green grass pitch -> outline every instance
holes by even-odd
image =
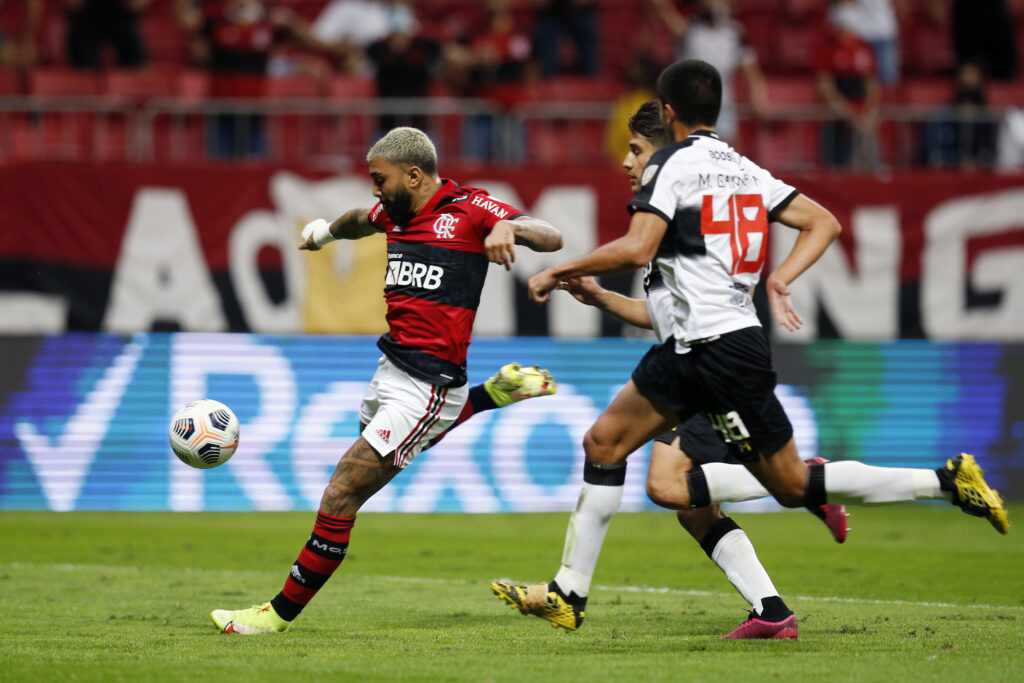
[[[669,513],[620,514],[612,523],[581,631],[567,634],[534,617],[525,617],[492,596],[487,583],[497,577],[529,582],[552,577],[558,565],[568,514],[464,515],[363,514],[356,523],[347,560],[287,635],[245,638],[218,634],[207,613],[214,608],[236,608],[267,600],[278,591],[313,522],[312,513],[0,513],[0,681],[395,681],[918,681],[1020,681],[1024,676],[1024,547],[1018,528],[1001,537],[984,522],[941,504],[854,509],[848,543],[835,545],[822,524],[803,511],[739,516],[780,592],[801,619],[799,641],[723,641],[718,638],[743,620],[745,604]],[[1011,508],[1011,520],[1024,518],[1024,505]]]

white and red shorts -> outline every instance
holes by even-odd
[[[403,468],[413,461],[422,449],[452,426],[460,414],[468,398],[468,386],[445,388],[436,386],[414,377],[397,367],[386,357],[382,356],[378,362],[378,368],[368,388],[360,409],[360,422],[366,426],[361,435],[383,458],[392,458],[395,465]]]

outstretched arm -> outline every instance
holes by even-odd
[[[514,245],[522,245],[538,252],[555,252],[563,246],[562,234],[548,222],[534,217],[521,216],[512,220],[502,220],[497,222],[485,239],[485,248],[490,262],[503,264],[508,271],[514,261]]]
[[[302,236],[305,241],[299,244],[299,249],[314,251],[318,250],[330,242],[339,239],[358,239],[380,232],[369,222],[369,211],[365,209],[354,209],[347,212],[330,224],[325,219],[317,219],[307,224],[302,231]]]
[[[575,298],[582,303],[596,307],[608,314],[628,324],[645,329],[653,329],[646,302],[641,299],[634,299],[612,291],[602,288],[593,277],[588,277],[571,278],[558,284],[557,289],[567,291]]]
[[[802,195],[798,195],[776,218],[779,222],[801,231],[789,255],[766,280],[766,287],[774,314],[780,325],[791,331],[799,329],[803,322],[792,306],[788,285],[820,258],[829,245],[837,238],[841,231],[841,226],[835,217],[821,205]]]
[[[560,282],[573,277],[609,274],[631,271],[646,264],[655,256],[659,244],[667,228],[667,221],[657,214],[641,211],[634,214],[627,234],[603,245],[583,256],[545,270],[531,277],[528,284],[531,298],[536,303],[547,302],[551,292]]]

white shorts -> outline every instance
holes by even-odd
[[[368,388],[360,409],[360,422],[367,425],[362,433],[363,438],[383,457],[392,457],[395,465],[403,468],[413,461],[421,450],[455,423],[468,398],[469,387],[465,385],[458,387],[442,388],[414,377],[397,367],[383,355],[378,362],[378,368]]]

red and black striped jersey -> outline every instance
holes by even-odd
[[[378,340],[378,346],[398,366],[413,376],[440,386],[460,386],[466,383],[466,356],[488,266],[483,240],[498,220],[513,219],[524,214],[512,206],[492,197],[484,190],[460,186],[452,180],[442,179],[442,187],[406,226],[395,226],[380,203],[371,208],[369,219],[372,225],[387,234],[388,262],[384,291],[389,331]]]

